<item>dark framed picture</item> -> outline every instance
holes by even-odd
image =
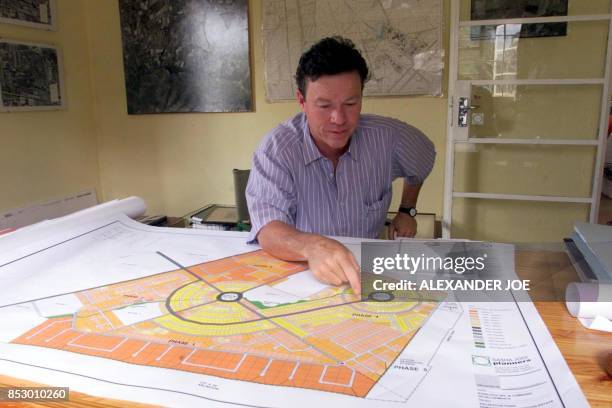
[[[190,112],[244,112],[252,110],[252,98],[249,47],[247,0],[119,0],[121,23],[125,80],[128,114]]]
[[[471,20],[505,19],[516,18],[540,17],[555,16],[566,16],[568,12],[568,0],[471,0]],[[547,23],[525,24],[510,30],[506,29],[501,34],[497,26],[486,26],[472,27],[471,34],[472,40],[481,39],[493,39],[497,36],[502,35],[506,36],[510,35],[522,38],[563,36],[567,35],[567,23],[561,22],[559,23]]]
[[[38,29],[53,30],[57,30],[56,17],[56,0],[0,0],[0,23],[16,24]]]
[[[63,86],[61,55],[59,49],[52,45],[29,43],[0,39],[0,111],[14,111],[53,110],[65,108],[65,100]]]

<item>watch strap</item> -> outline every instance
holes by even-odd
[[[412,217],[414,217],[417,215],[417,211],[415,207],[401,206],[400,206],[398,211],[402,213],[406,214]]]

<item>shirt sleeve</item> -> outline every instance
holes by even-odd
[[[251,171],[246,191],[246,196],[252,228],[249,235],[248,243],[257,243],[257,236],[260,230],[268,223],[275,220],[281,221],[291,225],[295,225],[296,205],[296,199],[294,183],[288,168],[283,163],[278,154],[260,148],[254,153]]]
[[[400,177],[404,177],[410,185],[422,184],[430,173],[433,167],[436,155],[435,147],[431,141],[419,130],[407,124],[403,124],[397,131],[396,140],[396,146],[393,157],[393,178]]]

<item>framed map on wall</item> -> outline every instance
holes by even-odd
[[[0,111],[48,110],[61,109],[65,107],[65,100],[63,88],[61,57],[59,49],[51,45],[29,43],[0,39]]]
[[[57,30],[56,19],[56,0],[24,0],[20,1],[12,0],[0,0],[0,23],[5,23],[22,25],[34,28],[53,30]]]
[[[191,112],[243,112],[252,110],[251,76],[250,71],[247,0],[215,1],[203,0],[119,0],[123,48],[123,54],[128,114]]]
[[[371,78],[365,85],[364,96],[424,95],[441,95],[444,63],[442,44],[442,0],[396,0],[374,1],[316,0],[262,0],[262,30],[265,66],[265,82],[266,96],[269,101],[294,100],[297,88],[294,77],[301,54],[322,38],[337,35],[350,39],[360,51],[367,62],[371,72]]]

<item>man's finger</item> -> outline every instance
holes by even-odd
[[[349,282],[347,276],[347,275],[344,270],[344,266],[342,261],[340,258],[338,261],[331,269],[335,275],[341,282],[341,284]]]
[[[352,254],[353,253],[349,253],[346,258],[342,258],[340,262],[345,276],[354,292],[357,295],[359,295],[361,291],[360,279],[359,268]]]
[[[408,228],[403,231],[403,235],[401,236],[410,237],[414,237],[416,234],[416,228],[413,229],[409,228]]]
[[[411,226],[405,226],[401,228],[398,228],[397,231],[396,235],[399,237],[413,237],[416,235],[417,227],[415,223],[414,228]]]
[[[408,237],[410,232],[408,229],[400,229],[402,230],[398,230],[397,235],[399,237]]]
[[[326,266],[318,270],[318,279],[324,282],[336,286],[343,284],[342,280],[335,271],[331,268]]]
[[[355,258],[353,254],[351,254],[350,259],[357,273],[356,281],[355,282],[351,282],[351,286],[357,296],[361,293],[361,273],[360,266]]]
[[[344,271],[344,268],[340,257],[332,264],[328,264],[329,272],[329,273],[334,275],[339,282],[337,285],[340,285],[348,282],[347,276],[346,275]]]
[[[394,238],[395,233],[396,229],[394,224],[393,222],[389,224],[387,231],[387,238],[391,240],[395,239]]]

